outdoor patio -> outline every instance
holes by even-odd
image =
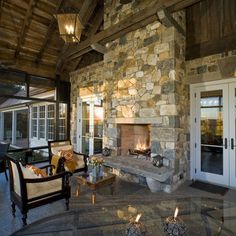
[[[0,0],[0,147],[0,230],[0,235],[75,235],[94,236],[131,235],[126,229],[136,230],[139,226],[149,235],[164,235],[164,227],[186,231],[186,235],[228,236],[236,234],[236,52],[236,0],[41,0]],[[54,168],[46,173],[29,165],[42,166],[45,162]],[[70,211],[64,211],[67,205],[70,199]],[[194,189],[190,184],[197,186],[205,190]],[[141,213],[140,223],[134,220]],[[173,214],[178,207],[178,217]],[[22,228],[22,220],[24,225],[28,222],[28,226]],[[16,209],[16,218],[11,217]]]
[[[125,235],[125,230],[128,225],[130,217],[142,212],[141,221],[146,224],[148,235],[164,235],[161,226],[161,221],[166,217],[174,214],[175,207],[179,207],[180,211],[180,217],[186,221],[189,232],[195,232],[188,235],[217,235],[213,233],[221,227],[221,235],[234,235],[236,232],[235,219],[236,221],[236,190],[230,190],[223,196],[199,190],[189,187],[190,182],[186,182],[177,190],[170,194],[161,192],[157,193],[151,193],[147,187],[143,187],[137,184],[124,181],[118,178],[115,185],[115,192],[112,197],[108,188],[99,189],[97,196],[97,203],[92,206],[90,192],[82,186],[81,197],[76,197],[77,184],[75,175],[71,178],[72,192],[72,196],[70,200],[70,211],[65,211],[64,200],[36,208],[29,211],[28,218],[29,225],[22,229],[21,214],[17,208],[15,219],[11,214],[11,210],[9,196],[9,183],[6,182],[4,174],[0,174],[0,179],[0,235],[6,236],[20,230],[16,235],[78,235],[112,235]],[[206,212],[201,211],[197,208],[206,203]],[[222,216],[224,219],[224,225],[219,224]],[[204,219],[206,224],[201,226]],[[214,207],[216,212],[211,213]],[[198,216],[202,214],[202,219]],[[152,230],[156,226],[155,231]]]

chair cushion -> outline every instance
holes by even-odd
[[[28,199],[30,199],[47,194],[62,190],[62,178],[58,179],[57,179],[45,182],[37,183],[28,183],[26,184],[28,196]]]

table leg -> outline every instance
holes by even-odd
[[[95,204],[96,202],[96,191],[93,191],[92,194],[92,204]]]
[[[114,193],[114,184],[111,184],[111,188],[110,186],[111,190],[111,195],[115,194]]]
[[[78,187],[76,193],[77,198],[80,194],[80,184],[78,184]]]

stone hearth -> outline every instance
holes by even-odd
[[[172,175],[174,174],[174,170],[164,166],[160,168],[153,166],[151,161],[137,159],[132,156],[119,156],[115,157],[103,157],[105,162],[104,165],[110,168],[112,168],[112,172],[121,177],[127,180],[132,182],[136,182],[141,184],[146,185],[147,181],[147,178],[152,179],[158,183],[158,189],[155,190],[157,191],[161,191],[170,192],[174,190],[172,188],[171,190]]]

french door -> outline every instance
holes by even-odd
[[[103,134],[103,103],[101,98],[97,97],[92,97],[88,98],[83,98],[85,99],[78,98],[78,125],[77,132],[78,130],[77,143],[78,151],[90,155],[100,153],[102,152]]]
[[[221,185],[227,186],[236,187],[236,164],[235,160],[236,156],[236,125],[235,127],[236,119],[236,83],[230,83],[214,84],[210,83],[210,84],[195,86],[192,91],[193,101],[194,99],[192,111],[194,123],[192,131],[193,140],[194,144],[192,146],[194,150],[194,177],[197,179]]]

